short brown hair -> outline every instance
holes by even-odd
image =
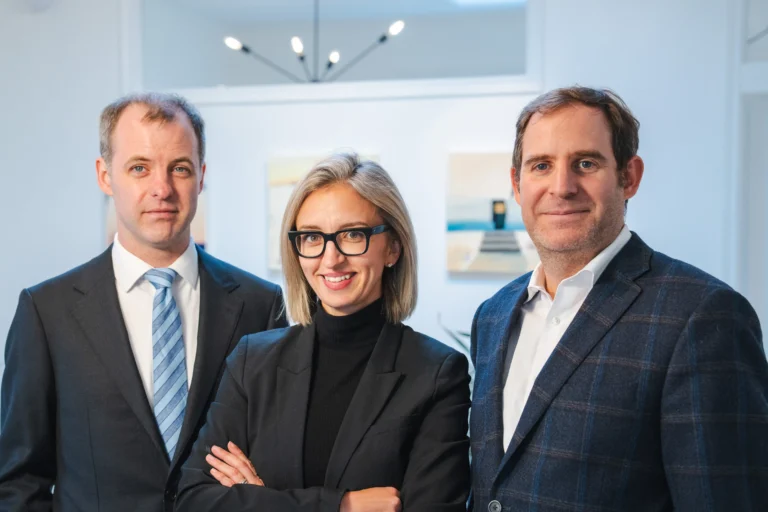
[[[197,140],[199,164],[203,165],[205,154],[205,145],[204,122],[198,110],[184,98],[176,94],[149,92],[128,95],[121,97],[104,108],[100,117],[100,153],[105,162],[110,166],[113,155],[112,136],[120,117],[125,109],[131,105],[138,104],[146,106],[148,110],[143,119],[150,122],[159,122],[163,123],[173,121],[179,113],[185,114],[190,121]]]
[[[303,325],[309,324],[317,307],[317,298],[305,277],[295,250],[288,237],[288,231],[295,229],[298,213],[303,203],[312,192],[339,183],[345,183],[351,186],[360,196],[374,205],[390,229],[389,234],[400,243],[401,251],[400,256],[394,266],[385,268],[382,280],[382,295],[386,319],[392,323],[400,323],[412,314],[417,300],[417,253],[414,231],[406,205],[394,182],[386,171],[374,161],[361,161],[356,153],[337,153],[315,165],[295,187],[291,195],[282,220],[280,248],[282,266],[285,280],[287,310],[292,320]]]
[[[516,183],[520,183],[520,175],[522,163],[522,149],[523,137],[531,118],[535,113],[548,114],[570,105],[579,104],[600,109],[605,117],[611,132],[612,147],[619,174],[619,184],[623,185],[626,178],[627,165],[630,159],[637,154],[639,143],[639,123],[623,100],[615,93],[608,89],[597,89],[579,86],[574,86],[550,91],[539,96],[523,108],[516,125],[516,138],[513,156],[514,178]]]

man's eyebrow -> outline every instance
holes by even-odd
[[[582,150],[573,152],[570,156],[578,158],[591,158],[605,163],[608,159],[604,154],[599,151],[591,150]],[[527,166],[536,161],[546,161],[552,159],[551,155],[543,154],[530,155],[523,163],[523,167]]]
[[[523,162],[523,166],[526,166],[535,161],[541,161],[550,160],[551,156],[550,155],[542,154],[536,154],[529,157]]]
[[[607,161],[607,157],[599,151],[591,150],[585,150],[581,151],[577,151],[573,153],[573,157],[591,158],[603,162]]]
[[[189,165],[194,167],[194,163],[190,158],[186,157],[181,157],[175,159],[170,162],[169,166],[173,166],[180,163],[188,163]]]
[[[127,160],[128,163],[137,162],[149,162],[150,160],[149,158],[139,155],[135,155],[133,156]]]

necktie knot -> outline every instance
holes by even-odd
[[[177,274],[175,270],[168,268],[155,268],[145,272],[145,278],[156,288],[154,289],[170,288]]]

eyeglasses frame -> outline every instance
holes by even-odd
[[[343,229],[332,233],[325,233],[321,231],[312,230],[302,231],[288,231],[288,237],[294,249],[299,257],[310,259],[314,259],[322,257],[326,249],[327,244],[329,241],[333,242],[339,252],[347,257],[364,255],[368,251],[371,237],[376,234],[378,234],[391,230],[390,226],[386,224],[382,224],[374,227],[363,226]],[[340,233],[359,231],[366,235],[366,246],[362,253],[349,255],[338,246],[337,237]],[[320,235],[323,239],[323,247],[320,253],[315,256],[306,256],[301,254],[296,244],[296,239],[301,235],[309,235],[307,234]]]

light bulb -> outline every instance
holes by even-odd
[[[340,58],[340,53],[335,50],[330,53],[329,57],[329,61],[333,64],[335,64],[339,62]]]
[[[240,51],[243,47],[243,45],[240,41],[233,37],[227,37],[224,39],[224,43],[231,49],[236,51]]]
[[[304,47],[302,42],[300,38],[296,36],[294,36],[291,40],[291,45],[294,52],[299,55],[303,54]]]
[[[404,29],[405,23],[404,21],[400,20],[398,20],[390,25],[389,30],[388,28],[389,35],[394,36],[398,35]]]

